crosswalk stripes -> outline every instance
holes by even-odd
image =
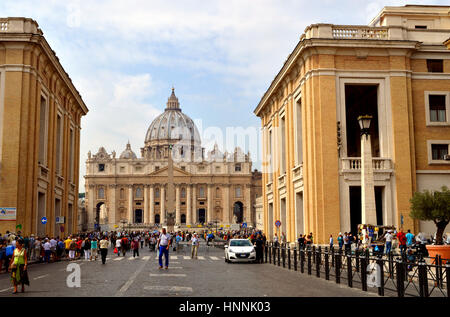
[[[210,256],[210,259],[213,260],[218,260],[220,259],[214,256]]]
[[[183,256],[183,257],[185,260],[190,259],[192,258],[189,256]]]
[[[186,274],[180,274],[166,273],[162,273],[158,274],[150,273],[150,277],[159,277],[163,276],[164,277],[186,277]]]
[[[113,260],[115,261],[120,261],[124,259],[124,257],[119,257],[115,259]]]
[[[198,259],[201,260],[205,260],[205,257],[203,256],[198,256]]]
[[[149,260],[150,258],[150,256],[145,256],[141,259],[145,260]]]
[[[178,256],[170,256],[170,260],[177,260],[178,258]]]

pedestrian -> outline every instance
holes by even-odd
[[[344,242],[343,237],[341,232],[340,232],[337,239],[338,240],[339,250],[340,251],[342,251],[342,249]]]
[[[192,249],[191,253],[191,257],[192,259],[197,258],[197,257],[199,242],[197,235],[198,234],[194,234],[193,238],[191,240]]]
[[[70,246],[72,242],[71,236],[69,235],[65,241],[64,239],[65,250],[67,259],[68,257],[69,259],[70,247]]]
[[[92,241],[91,242],[91,261],[93,258],[96,262],[98,255],[98,242],[97,238],[93,237]]]
[[[105,264],[106,262],[107,253],[108,253],[109,242],[106,236],[104,236],[102,240],[100,242],[100,249],[102,261],[102,264]]]
[[[135,257],[137,255],[139,258],[139,242],[137,238],[132,241],[132,245],[131,245],[133,252],[133,257]]]
[[[166,271],[168,269],[169,261],[169,251],[171,238],[170,234],[166,233],[166,229],[164,227],[158,239],[157,246],[158,244],[159,254],[159,268],[162,269],[163,267],[162,258],[163,254],[165,258],[165,267]]]
[[[386,255],[390,254],[392,246],[393,235],[392,234],[392,230],[388,230],[384,237],[385,241],[386,241],[385,246]]]
[[[404,234],[403,229],[399,229],[401,230],[397,233],[397,237],[399,245],[400,250],[403,257],[406,257],[406,243],[407,241],[405,233]]]
[[[40,238],[37,238],[35,241],[34,246],[32,259],[37,261],[40,262],[41,260],[41,252],[42,244]]]
[[[263,241],[260,234],[257,234],[254,245],[255,245],[256,253],[256,263],[263,263],[263,250],[264,246]]]
[[[23,239],[19,239],[16,244],[17,248],[15,249],[10,263],[11,275],[11,280],[13,284],[14,288],[13,294],[17,294],[17,287],[20,283],[22,285],[21,292],[24,294],[25,288],[24,284],[29,285],[29,280],[27,270],[27,256],[26,251],[23,246]]]
[[[343,237],[344,243],[344,250],[346,255],[350,253],[351,253],[351,244],[349,236],[347,232],[345,232]]]
[[[121,248],[122,244],[122,241],[119,237],[115,242],[115,247],[117,251],[117,255],[120,257]]]
[[[90,250],[91,252],[91,242],[89,238],[87,237],[84,242],[84,251],[85,259],[86,261],[90,261],[91,257]]]
[[[273,238],[273,242],[275,247],[278,247],[278,242],[279,244],[278,239],[277,233],[276,232]]]
[[[6,259],[6,242],[2,239],[0,239],[0,274],[3,268],[3,263],[5,263],[6,271],[7,273],[8,269],[7,268],[9,264]]]
[[[410,229],[407,230],[406,238],[407,242],[406,243],[407,247],[411,247],[413,243],[415,237],[414,234],[411,233]]]
[[[333,238],[333,237],[334,236],[330,235],[329,245],[331,250],[333,247],[333,241],[334,243]]]
[[[48,239],[45,239],[44,245],[43,246],[45,254],[44,261],[48,264],[50,263],[50,259],[52,251],[51,248],[51,244]]]
[[[77,246],[76,239],[72,239],[74,240],[71,240],[71,243],[69,249],[69,260],[74,260],[76,255]]]

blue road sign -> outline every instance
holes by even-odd
[[[44,224],[48,223],[47,222],[47,218],[46,217],[42,217],[41,219],[41,223]]]
[[[276,226],[279,227],[281,226],[281,221],[279,220],[278,219],[275,223]]]
[[[242,225],[242,228],[247,228],[247,224],[245,221]]]

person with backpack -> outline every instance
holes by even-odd
[[[84,250],[85,260],[88,261],[91,259],[91,253],[90,255],[91,247],[91,242],[89,238],[86,238],[84,241],[84,247],[83,245]]]
[[[98,255],[98,242],[97,238],[93,237],[92,241],[91,242],[91,261],[93,258],[96,262]]]
[[[139,258],[139,243],[138,238],[136,238],[132,241],[131,246],[131,247],[133,251],[133,257],[135,257],[137,255]]]

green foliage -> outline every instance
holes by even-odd
[[[410,201],[411,203],[411,211],[410,215],[412,218],[427,221],[434,221],[436,225],[439,223],[448,223],[450,220],[450,190],[445,186],[443,186],[440,191],[431,192],[427,190],[423,192],[416,192]]]

